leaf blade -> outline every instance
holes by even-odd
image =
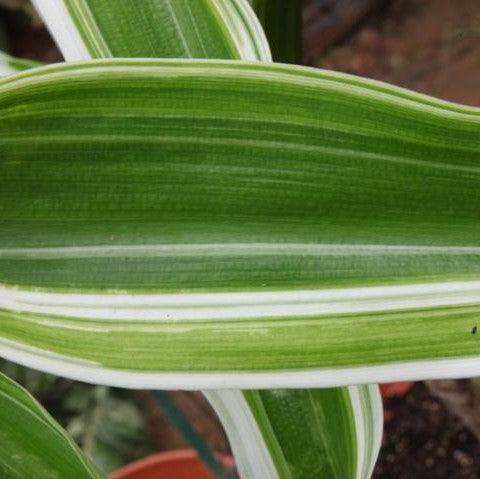
[[[253,461],[251,457],[236,456],[238,466],[244,473],[244,477],[262,477],[262,479],[266,479],[267,475],[259,469],[259,465],[257,460]],[[254,31],[259,28],[256,21],[252,21],[254,16],[249,17],[249,13],[247,10],[243,15],[246,13],[246,17],[245,26],[249,26],[251,31],[250,32],[252,38],[260,38],[259,45],[262,45],[262,41],[266,46],[266,42],[263,42],[263,32],[258,32]],[[257,59],[270,60],[270,55],[267,47],[264,46],[264,51],[258,50],[254,53],[243,47],[241,55],[243,59],[248,59],[251,55],[253,59],[259,58]],[[237,19],[235,15],[232,17],[231,12],[228,12],[228,3],[218,5],[223,8],[223,12],[228,19],[227,24],[234,28],[238,23]],[[248,44],[250,39],[246,38],[247,28],[243,33],[243,37],[238,35],[238,31],[234,31],[230,30],[229,33],[235,39],[240,40],[240,44]],[[202,55],[211,56],[223,56],[209,49],[208,53],[205,47],[203,35],[200,42],[202,49]],[[188,47],[188,45],[184,45],[187,47],[181,54],[176,56],[196,56]],[[352,387],[348,389],[345,388],[342,390],[345,394],[356,393],[358,388]],[[136,53],[140,56],[144,56],[145,52],[152,53],[150,50],[142,48]],[[277,477],[277,471],[274,471],[272,467],[270,467],[268,473],[272,475],[272,477]],[[324,392],[316,390],[313,394],[322,397],[324,396]],[[118,39],[113,38],[111,43],[116,46],[118,46]],[[269,465],[269,454],[267,451],[267,457],[262,460]],[[234,433],[238,430],[239,425],[237,422],[234,426]],[[128,46],[126,50],[123,44],[123,49],[117,50],[121,53],[128,50]],[[245,473],[253,464],[253,470],[247,474]],[[231,51],[230,55],[235,58],[237,52]],[[378,446],[376,451],[370,451],[373,457],[378,451]],[[111,52],[108,48],[107,52],[107,56],[111,55]],[[237,3],[237,7],[242,7],[241,3]],[[212,42],[207,40],[207,44],[210,46]],[[258,437],[259,441],[257,444],[263,442]],[[192,32],[192,28],[186,30]],[[218,10],[222,13],[222,8]],[[120,40],[124,37],[121,35]],[[183,37],[182,39],[184,44],[185,44]],[[169,50],[169,55],[172,53]],[[275,398],[273,402],[275,405]],[[240,17],[242,14],[240,11]],[[380,418],[382,417],[380,413]]]
[[[11,479],[28,477],[49,478],[56,477],[101,478],[99,474],[83,455],[79,449],[60,427],[48,414],[25,390],[2,374],[0,374],[0,446],[0,471],[3,477]]]
[[[130,0],[119,0],[114,3],[104,0],[56,0],[49,2],[34,0],[35,6],[44,19],[67,61],[111,57],[208,58],[231,58],[268,61],[271,59],[268,44],[259,23],[246,0],[200,0],[193,2],[186,0],[175,1],[167,0],[160,2],[153,0],[138,2]]]
[[[124,382],[154,380],[153,384],[204,388],[220,385],[255,387],[322,386],[435,376],[446,367],[445,375],[478,372],[476,339],[470,332],[478,313],[478,200],[474,186],[478,172],[478,111],[352,77],[294,67],[214,62],[117,61],[48,68],[1,82],[3,172],[1,255],[3,291],[2,334],[5,339],[71,357],[68,340],[75,334],[80,344],[73,356],[83,362],[75,374],[91,374],[87,361],[94,362],[102,379],[113,369]],[[137,358],[114,349],[127,340]],[[353,156],[344,144],[350,140],[360,149]],[[32,110],[18,109],[18,101],[29,99]],[[343,126],[339,141],[327,135]],[[161,91],[177,92],[155,102]],[[345,165],[361,173],[345,176]],[[423,174],[429,174],[430,184],[424,185]]]
[[[368,411],[357,410],[353,403],[355,397],[363,403],[362,408],[369,404],[381,411],[381,402],[376,387],[362,386],[349,388],[301,390],[230,391],[206,392],[207,396],[225,426],[235,456],[241,458],[241,477],[277,477],[282,479],[320,477],[369,479],[378,453],[382,430],[382,416],[374,412],[372,416]],[[376,446],[362,443],[367,436]],[[363,431],[370,431],[364,438]],[[242,424],[240,431],[235,425]]]

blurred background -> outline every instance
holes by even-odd
[[[480,106],[480,0],[303,0],[303,64],[351,73],[384,81],[455,102]],[[0,360],[0,369],[31,391],[103,471],[109,472],[127,463],[155,452],[193,447],[216,452],[228,459],[229,446],[218,419],[200,393],[177,392],[158,394],[146,391],[129,391],[83,384],[43,374]],[[436,381],[382,385],[386,423],[382,448],[374,479],[476,479],[480,477],[480,380]],[[62,61],[62,57],[28,0],[0,0],[0,49],[16,56],[46,62]]]

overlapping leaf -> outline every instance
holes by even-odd
[[[34,4],[42,15],[67,60],[85,60],[91,58],[119,57],[217,58],[267,61],[271,59],[269,47],[261,26],[246,0],[141,0],[117,0],[113,3],[109,0],[34,0]]]
[[[65,478],[92,479],[99,479],[101,476],[88,461],[74,443],[40,405],[21,387],[0,373],[0,476],[5,479],[23,479],[33,477],[40,479]]]
[[[239,462],[242,477],[283,478],[308,479],[313,477],[338,479],[353,478],[370,478],[381,441],[381,402],[376,385],[345,388],[298,390],[247,391],[242,394],[236,391],[208,392],[207,396],[230,433],[230,438],[235,455]]]

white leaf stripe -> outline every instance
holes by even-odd
[[[278,473],[262,434],[259,428],[258,423],[241,391],[237,390],[218,390],[203,392],[214,409],[227,433],[230,445],[234,454],[240,476],[245,479],[255,478],[270,479],[278,479]]]
[[[357,479],[369,479],[373,472],[377,458],[378,452],[381,446],[383,430],[383,412],[382,399],[377,385],[363,385],[356,387],[349,386],[348,389],[354,414],[355,422],[357,453],[358,463],[357,461],[356,476]]]
[[[264,62],[272,61],[271,54],[267,39],[258,18],[252,10],[250,4],[246,0],[235,1],[209,0],[215,7],[214,11],[218,13],[229,32],[230,37],[234,40],[240,53],[240,60],[260,60]],[[238,17],[242,19],[242,23],[237,20]]]
[[[480,247],[474,246],[394,245],[358,244],[320,244],[306,243],[302,244],[288,243],[281,244],[269,243],[230,243],[219,244],[180,244],[106,245],[62,247],[22,248],[6,248],[0,249],[0,258],[14,259],[18,257],[36,259],[69,258],[98,257],[139,256],[153,257],[160,256],[194,256],[199,255],[206,256],[236,255],[245,254],[251,255],[278,254],[284,255],[295,254],[320,256],[385,255],[451,255],[455,256],[466,255],[480,255]]]
[[[133,389],[191,390],[253,389],[257,390],[279,388],[327,388],[358,384],[383,383],[412,380],[416,381],[442,378],[453,379],[476,377],[480,376],[480,362],[477,357],[440,359],[428,361],[416,360],[371,366],[344,368],[257,372],[241,372],[235,371],[202,373],[194,372],[157,372],[109,368],[94,362],[61,355],[29,346],[2,338],[0,342],[0,356],[19,364],[49,373],[88,383]]]
[[[270,61],[271,56],[267,41],[259,22],[246,0],[198,0],[194,3],[189,0],[161,0],[145,0],[141,2],[117,0],[113,9],[110,2],[95,0],[34,0],[34,4],[43,18],[67,61],[87,60],[92,58],[119,57],[156,57],[160,56],[177,57],[217,57]]]
[[[352,288],[342,288],[300,291],[246,292],[179,294],[75,294],[28,291],[0,286],[0,309],[20,312],[81,319],[90,319],[140,321],[212,320],[216,319],[235,320],[258,318],[285,318],[314,316],[318,317],[339,314],[410,310],[429,308],[480,304],[480,282],[476,281],[456,282]]]
[[[65,59],[73,61],[85,60],[91,58],[88,48],[79,32],[65,3],[62,1],[55,2],[51,0],[32,0],[35,7],[45,21],[47,18],[46,25],[51,34],[54,39],[62,38],[62,41],[57,43]]]

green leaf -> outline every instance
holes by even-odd
[[[301,63],[302,45],[302,12],[303,0],[290,0],[286,2],[283,0],[249,0],[258,17],[266,33],[272,52],[273,60],[277,62],[290,63]]]
[[[304,390],[229,391],[217,391],[205,393],[226,428],[233,451],[237,459],[242,477],[254,477],[291,479],[330,478],[335,479],[370,478],[380,445],[382,432],[381,400],[376,385],[344,388]]]
[[[34,4],[41,14],[62,52],[67,60],[85,60],[90,58],[127,57],[219,58],[269,61],[271,58],[268,43],[259,22],[246,0],[144,0],[140,2],[136,0],[52,0],[46,2],[42,0],[34,0]]]
[[[0,77],[6,76],[21,71],[29,69],[41,64],[32,60],[22,59],[13,57],[1,51],[0,52]]]
[[[76,382],[64,397],[62,404],[62,412],[69,413],[66,429],[73,439],[81,446],[82,450],[98,468],[101,472],[109,473],[125,464],[154,453],[155,450],[150,443],[144,415],[140,406],[135,403],[131,394],[120,394],[118,390],[110,390],[104,386],[92,386]]]
[[[0,373],[0,476],[5,479],[22,479],[35,477],[39,479],[88,478],[101,478],[100,474],[92,466],[74,443],[40,405],[21,387]]]
[[[146,30],[141,30],[143,36],[139,36],[138,32],[134,32],[133,38],[129,38],[129,43],[125,44],[124,37],[115,35],[109,38],[112,40],[111,45],[115,47],[115,52],[125,55],[131,55],[132,47],[130,40],[136,41],[137,39],[141,39],[135,44],[136,52],[139,56],[149,56],[153,54],[151,47],[151,42],[142,42],[142,38],[145,34],[143,32]],[[219,56],[219,53],[213,48],[210,47],[214,44],[207,34],[211,31],[203,29],[201,32],[203,38],[199,39],[208,46],[206,49],[202,47],[202,51],[189,48],[188,50],[179,51],[178,44],[172,45],[174,54],[178,56],[203,56],[204,54],[207,56]],[[251,470],[251,474],[248,474],[248,477],[259,477],[265,479],[265,476],[261,472],[256,465],[255,458],[242,456],[236,458],[237,466],[242,470]],[[302,396],[302,401],[299,401],[300,392],[296,394],[296,407],[302,407],[302,403],[310,404],[310,397],[316,396],[317,397],[324,397],[324,394],[331,395],[330,391],[312,391],[306,398]],[[354,397],[358,388],[354,387],[338,389],[339,396],[339,406],[341,407],[344,403],[345,395]],[[284,391],[280,398],[270,397],[270,407],[276,404],[280,404],[286,396],[290,396],[294,392],[290,391]],[[246,21],[250,23],[249,29],[253,32],[259,29],[254,15],[246,15],[245,17]],[[259,58],[257,59],[269,60],[268,46],[263,48],[266,53],[262,53],[253,57],[253,59]],[[234,16],[230,16],[230,26],[228,30],[230,34],[237,28],[236,23],[238,23]],[[240,51],[241,57],[245,59],[249,59],[251,55],[249,48],[242,48]],[[238,428],[242,427],[241,424],[232,424],[228,423],[227,425],[231,428],[233,427],[233,431],[236,432]],[[265,43],[263,34],[256,33],[255,35],[259,38],[258,44]],[[374,445],[377,446],[370,451],[373,458],[375,458],[378,453],[378,445]],[[288,444],[288,438],[282,438],[278,437],[276,441],[282,441],[282,443]],[[315,455],[318,451],[312,449],[310,445],[304,444],[311,451],[310,453]],[[190,38],[193,31],[191,27],[185,31]],[[382,417],[381,412],[377,411],[377,416],[374,418],[381,421]],[[104,25],[101,25],[103,33],[104,31],[108,37],[109,32],[108,28],[104,28]],[[237,52],[232,50],[229,55],[233,58],[236,58]],[[332,401],[329,405],[336,408],[337,403]],[[229,403],[228,401],[224,403],[228,412]],[[232,430],[227,427],[227,433],[231,434]],[[115,34],[116,30],[110,28],[110,30]],[[111,19],[119,18],[118,16],[112,16]],[[290,52],[290,45],[288,45],[287,52]],[[166,56],[170,56],[171,51],[168,51]],[[280,391],[276,391],[276,395],[280,395]],[[144,37],[148,40],[150,36],[147,35]],[[252,395],[255,394],[253,391],[248,394]],[[362,420],[364,416],[360,415],[360,420]],[[277,477],[276,472],[272,477]],[[303,424],[297,422],[297,426]],[[197,15],[196,19],[202,18]],[[168,21],[171,22],[171,15]],[[235,41],[235,34],[232,39]],[[116,15],[116,11],[111,12]],[[183,18],[181,14],[178,18]],[[364,430],[369,430],[365,426]],[[178,13],[182,14],[183,10]],[[224,4],[228,6],[228,2]],[[240,2],[237,6],[241,6]],[[130,15],[133,12],[129,11]],[[260,445],[263,443],[260,440]],[[357,411],[354,412],[358,415]],[[95,5],[98,7],[98,3]],[[288,39],[290,41],[290,35]],[[241,394],[239,391],[237,394]],[[290,424],[296,424],[291,422]],[[250,462],[252,459],[254,462]],[[97,19],[102,17],[97,17]],[[361,470],[357,467],[359,471]]]
[[[307,387],[479,373],[477,336],[470,333],[478,318],[480,285],[478,166],[480,142],[478,110],[435,100],[372,81],[299,67],[203,61],[106,60],[80,65],[51,66],[0,80],[0,211],[1,353],[5,357],[65,375],[103,383],[130,386],[197,388],[226,387]]]

